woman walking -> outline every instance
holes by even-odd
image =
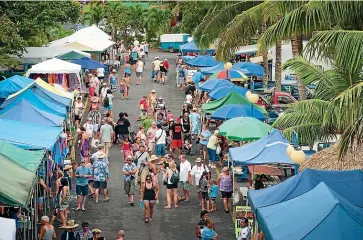
[[[176,168],[176,164],[173,162],[172,161],[169,165],[169,167],[166,171],[164,176],[164,180],[165,178],[167,182],[167,206],[163,207],[166,209],[171,209],[171,206],[172,196],[173,194],[174,207],[177,208],[179,207],[178,202],[178,197],[177,199],[178,194],[177,189],[178,191],[179,174]]]
[[[77,97],[77,101],[74,104],[75,123],[76,127],[79,128],[80,124],[80,122],[82,119],[83,114],[85,107],[82,101],[81,97]]]
[[[69,205],[70,195],[67,178],[62,178],[60,181],[62,187],[60,193],[60,200],[59,207],[60,205],[59,211],[60,209],[60,214],[62,221],[61,229],[62,228],[66,228],[67,226],[68,211]]]
[[[154,205],[156,201],[157,200],[158,200],[159,187],[153,183],[151,175],[147,175],[146,178],[146,182],[144,182],[141,186],[141,198],[143,202],[144,206],[144,213],[145,221],[146,223],[151,222],[152,222],[153,210]]]
[[[104,106],[105,108],[106,114],[109,114],[112,119],[113,112],[112,114],[113,104],[113,97],[112,92],[109,88],[107,91],[106,97],[108,100],[108,106]]]
[[[86,165],[88,163],[89,149],[89,135],[87,133],[85,128],[83,127],[80,128],[81,131],[80,136],[81,134],[80,147],[81,152],[80,150],[81,159],[86,161]]]
[[[229,206],[229,200],[232,196],[233,188],[233,182],[232,177],[229,171],[229,169],[228,167],[224,167],[223,169],[223,173],[220,174],[217,180],[221,193],[223,200],[224,208],[226,213],[230,212],[229,211],[228,204]]]

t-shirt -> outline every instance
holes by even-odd
[[[204,137],[204,140],[201,139],[200,142],[200,144],[205,145],[209,144],[208,143],[208,140],[211,135],[211,132],[208,130],[204,131],[201,131],[200,135]]]
[[[183,162],[180,163],[180,181],[186,182],[187,180],[188,182],[188,177],[189,173],[191,170],[191,166],[190,162],[186,160],[183,164]]]
[[[184,133],[189,133],[190,131],[190,121],[189,116],[187,119],[183,118],[183,121],[182,121],[184,129],[185,130]]]
[[[150,157],[148,153],[146,152],[142,153],[139,151],[137,151],[135,155],[135,160],[137,160],[137,168],[139,169],[141,165],[142,164],[146,166]]]
[[[206,193],[208,192],[208,182],[207,178],[201,178],[200,183],[199,181],[200,190],[201,192]]]
[[[156,128],[152,128],[152,127],[148,129],[146,136],[149,142],[154,143],[155,143],[155,135],[157,130]]]
[[[79,166],[76,171],[75,174],[76,175],[92,175],[91,170],[88,166],[84,167],[83,166]],[[88,177],[77,177],[76,180],[76,185],[83,186],[89,185],[88,184]]]
[[[160,66],[161,62],[160,60],[155,60],[153,61],[154,69],[155,70],[160,70]]]
[[[237,240],[241,240],[243,239],[250,240],[251,235],[251,231],[249,227],[246,227],[242,228],[242,229],[239,234]]]
[[[162,129],[158,129],[155,134],[156,144],[166,144],[166,136],[167,136],[165,131]]]
[[[118,134],[129,134],[129,127],[131,126],[129,120],[125,118],[120,118],[117,122],[117,124],[115,128],[115,133]]]
[[[175,123],[171,126],[170,131],[174,132],[173,133],[173,140],[181,140],[182,138],[182,125],[181,123],[177,124],[179,123]]]
[[[215,238],[216,232],[214,230],[207,227],[204,227],[201,235],[203,237],[200,239],[205,240],[213,240],[214,236]]]
[[[113,97],[113,96],[114,95],[110,94],[105,95],[108,97],[109,101],[109,105],[112,105]]]
[[[148,130],[152,125],[152,123],[154,120],[150,118],[146,118],[143,122],[143,125],[145,129],[145,132],[149,131]]]
[[[111,142],[111,138],[113,130],[112,126],[108,124],[105,124],[101,126],[100,131],[102,138],[101,136],[101,141],[104,142]]]
[[[104,70],[105,72],[104,68],[98,68],[97,71],[97,76],[100,77],[104,77]]]
[[[148,107],[146,99],[143,98],[139,101],[139,105],[141,106],[141,109],[147,109]]]
[[[201,166],[196,165],[194,166],[193,167],[191,171],[191,175],[195,177],[195,185],[199,186],[199,182],[202,175],[204,171],[209,172],[210,172],[208,167],[206,165],[202,164],[201,165]]]
[[[193,99],[192,95],[188,94],[187,96],[186,94],[186,103],[191,104]]]
[[[85,129],[88,136],[88,137],[92,137],[93,132],[93,128],[94,128],[92,123],[90,123],[86,122],[83,126]]]
[[[134,49],[132,52],[132,56],[133,60],[137,60],[138,56],[138,54],[137,50],[135,51]]]
[[[136,65],[136,72],[143,72],[144,63],[142,61],[138,61]]]
[[[210,197],[216,198],[218,193],[218,185],[212,185],[210,188]]]
[[[213,135],[209,138],[209,140],[207,146],[207,148],[215,150],[217,149],[217,145],[215,144],[219,141],[218,140],[217,136]]]

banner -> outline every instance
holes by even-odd
[[[241,219],[244,218],[248,218],[249,224],[249,226],[252,230],[253,218],[253,214],[252,210],[250,206],[236,206],[235,209],[236,218],[235,221],[235,230],[236,238],[238,238],[239,233],[242,229],[241,224]]]

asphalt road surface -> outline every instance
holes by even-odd
[[[86,212],[71,210],[70,217],[74,219],[80,224],[84,221],[90,222],[90,228],[98,228],[103,231],[102,236],[109,240],[116,239],[117,232],[121,229],[125,230],[127,240],[191,240],[196,239],[195,234],[195,228],[198,221],[200,220],[199,215],[201,210],[198,201],[195,187],[191,187],[191,201],[188,203],[181,202],[179,209],[163,209],[166,201],[166,191],[165,186],[161,186],[161,191],[159,196],[160,202],[154,209],[153,223],[144,223],[143,210],[138,207],[139,196],[135,195],[135,206],[130,206],[127,202],[127,197],[124,193],[123,186],[123,176],[122,172],[123,158],[118,146],[112,146],[110,153],[110,165],[109,167],[111,175],[108,185],[109,189],[110,202],[103,202],[103,196],[100,196],[100,202],[96,205],[93,199],[87,198]],[[146,64],[144,75],[144,81],[142,85],[135,85],[136,81],[136,77],[134,73],[131,78],[132,85],[129,99],[125,100],[121,100],[119,93],[116,91],[113,107],[114,119],[116,120],[119,112],[128,112],[133,131],[138,128],[139,124],[136,120],[139,110],[138,103],[142,96],[150,93],[151,89],[155,89],[158,96],[163,96],[165,100],[167,107],[171,109],[174,116],[179,115],[185,95],[176,88],[175,74],[175,64],[176,54],[158,52],[150,54],[149,59]],[[234,234],[234,230],[231,215],[223,211],[223,204],[221,199],[217,200],[217,212],[209,213],[216,226],[216,232],[222,237],[219,239],[235,239]],[[164,85],[158,84],[150,81],[151,71],[151,62],[155,56],[159,56],[161,60],[167,58],[171,66],[168,78],[168,83]],[[194,166],[194,161],[197,156],[191,156],[190,161]],[[70,206],[72,207],[76,206],[74,202]],[[212,177],[216,178],[215,171]]]

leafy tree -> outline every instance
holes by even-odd
[[[87,22],[89,25],[96,24],[96,26],[99,26],[99,24],[105,17],[105,12],[104,7],[101,2],[92,2],[90,7],[89,10],[84,13],[83,16],[82,22]]]

